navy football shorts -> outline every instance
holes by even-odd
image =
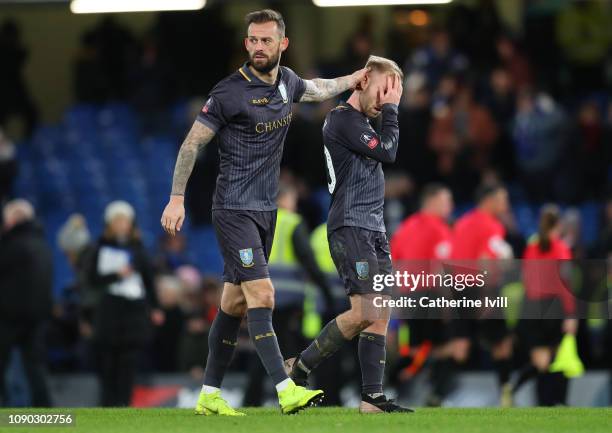
[[[375,275],[386,275],[392,273],[392,265],[389,244],[385,233],[351,226],[345,226],[328,233],[328,237],[331,255],[345,288],[347,295],[362,294],[374,294],[389,295],[393,292],[391,287],[386,287],[381,291],[374,291],[373,286],[373,279]]]
[[[224,260],[223,281],[238,285],[242,282],[269,278],[268,263],[269,256],[271,252],[277,216],[277,211],[261,211],[216,209],[212,211],[212,220],[220,250]]]

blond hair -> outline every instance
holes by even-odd
[[[380,56],[370,55],[366,64],[366,68],[378,71],[382,73],[388,73],[393,74],[399,76],[403,80],[404,75],[400,67],[394,61]]]

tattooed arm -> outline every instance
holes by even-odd
[[[199,121],[195,121],[191,129],[180,148],[175,167],[171,195],[176,196],[184,196],[188,180],[194,167],[198,152],[202,149],[211,141],[216,133]]]
[[[212,139],[216,135],[214,131],[199,121],[196,121],[184,141],[180,148],[175,167],[171,195],[169,202],[164,210],[161,220],[162,226],[166,232],[172,235],[181,229],[185,217],[184,202],[184,196],[188,180],[192,172],[199,151],[205,147]]]
[[[367,69],[365,68],[349,75],[333,79],[322,79],[304,80],[306,88],[300,102],[320,102],[340,94],[349,89],[356,87],[357,84],[364,79]]]

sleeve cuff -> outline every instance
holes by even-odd
[[[196,119],[197,120],[209,128],[214,132],[217,133],[219,129],[219,126],[211,122],[211,121],[200,115],[198,115]]]
[[[294,98],[293,102],[296,103],[300,102],[306,90],[306,85],[303,79],[299,79],[301,80],[300,82],[301,86],[299,90],[294,94]]]
[[[390,112],[396,114],[398,113],[398,105],[389,103],[387,103],[382,106],[382,110],[385,112]]]

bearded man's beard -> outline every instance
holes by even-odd
[[[279,64],[280,56],[280,51],[277,54],[267,58],[268,59],[255,59],[255,54],[250,56],[250,62],[252,67],[259,72],[264,74],[268,73],[273,69]]]

